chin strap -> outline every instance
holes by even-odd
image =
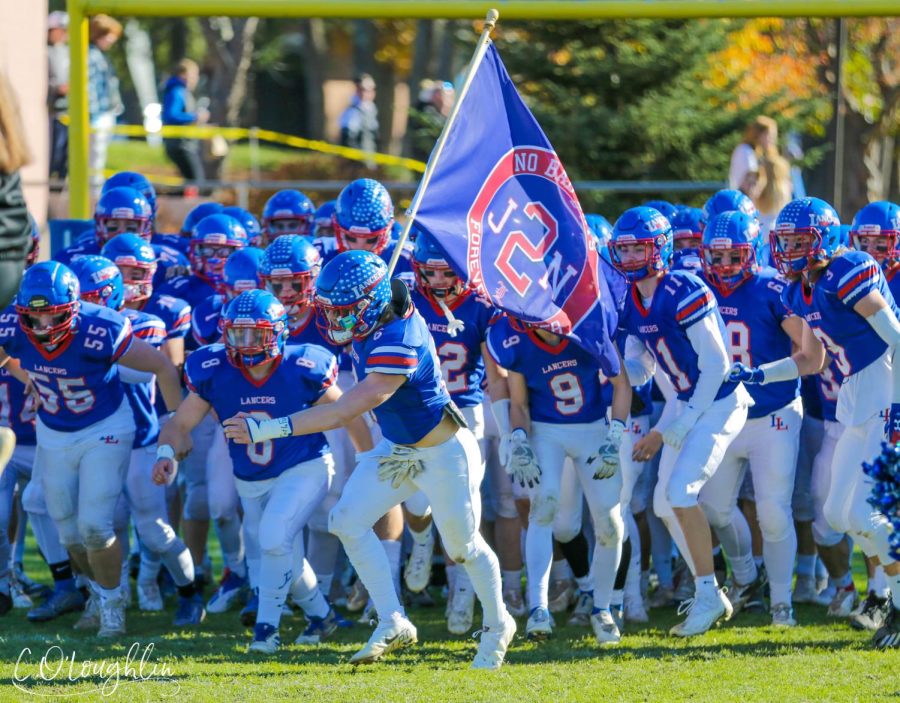
[[[451,338],[455,337],[459,332],[464,330],[465,326],[464,322],[456,318],[451,311],[442,298],[436,298],[437,303],[448,320],[447,331]]]

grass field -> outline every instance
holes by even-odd
[[[630,626],[620,647],[600,650],[589,631],[560,626],[553,640],[537,645],[517,636],[503,669],[496,673],[468,670],[477,643],[470,638],[449,636],[441,618],[443,607],[417,609],[410,613],[419,630],[419,644],[378,664],[357,670],[346,662],[368,636],[368,628],[360,624],[318,647],[290,645],[303,626],[302,616],[287,617],[282,623],[282,640],[287,643],[277,656],[263,657],[245,653],[250,633],[240,626],[235,612],[209,616],[201,630],[174,632],[169,628],[173,613],[145,614],[134,608],[128,612],[128,636],[119,643],[103,643],[71,629],[75,614],[42,626],[29,624],[20,610],[0,619],[0,702],[45,699],[131,701],[281,701],[421,701],[475,703],[494,701],[532,702],[661,701],[887,701],[900,699],[900,651],[876,652],[869,648],[870,635],[852,630],[844,623],[826,619],[823,608],[799,606],[796,614],[802,626],[784,632],[770,627],[766,616],[744,614],[705,635],[685,641],[669,637],[665,632],[676,620],[674,612],[655,611],[649,626]],[[138,672],[140,658],[152,644],[144,669],[145,678],[154,672],[163,679],[140,680],[125,671],[128,650],[136,643],[139,649],[132,666]],[[86,660],[104,666],[102,676],[80,676]],[[53,646],[44,675],[53,681],[40,681],[38,661]],[[25,564],[30,574],[43,574],[35,560]],[[73,681],[67,681],[74,656]],[[120,673],[118,686],[113,673],[117,665]],[[56,673],[63,657],[70,660]]]

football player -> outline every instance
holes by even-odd
[[[352,358],[359,383],[334,403],[271,419],[257,419],[240,414],[225,421],[226,435],[240,445],[315,433],[341,426],[367,412],[374,411],[384,437],[375,449],[361,457],[330,517],[330,530],[340,537],[349,558],[367,588],[378,612],[378,625],[366,645],[350,659],[355,664],[376,661],[389,652],[417,642],[416,628],[406,617],[394,585],[387,556],[371,526],[390,509],[422,489],[431,504],[434,520],[450,556],[467,570],[484,610],[484,628],[473,668],[499,669],[517,626],[503,604],[498,560],[479,532],[481,464],[477,443],[449,396],[441,376],[439,359],[424,321],[411,304],[404,283],[389,280],[387,267],[379,257],[367,251],[346,251],[324,266],[317,281],[316,304],[335,343],[353,342]]]
[[[749,525],[736,504],[737,491],[744,477],[745,467],[749,467],[763,542],[763,554],[771,595],[772,625],[787,627],[795,625],[791,599],[791,583],[797,546],[791,503],[794,489],[802,414],[798,379],[763,386],[753,385],[748,389],[754,401],[743,429],[729,447],[715,475],[709,480],[700,495],[701,504],[730,560],[734,582],[727,594],[736,614],[761,585],[753,556]],[[702,255],[704,278],[714,291],[725,326],[728,349],[732,362],[753,366],[790,356],[793,344],[798,363],[823,365],[826,353],[803,319],[792,315],[781,300],[786,281],[772,268],[758,266],[758,220],[738,210],[715,215],[706,225],[703,236]]]
[[[286,347],[287,323],[284,307],[268,291],[254,290],[242,293],[227,305],[223,319],[225,343],[205,346],[187,358],[185,374],[190,393],[161,434],[153,478],[159,483],[171,482],[178,467],[174,458],[190,446],[189,433],[212,408],[219,417],[246,416],[262,420],[300,409],[330,405],[342,397],[334,383],[337,373],[336,359],[329,351],[311,344]],[[244,514],[244,528],[261,547],[259,573],[252,580],[259,585],[259,607],[250,651],[273,654],[280,645],[279,625],[283,604],[294,581],[293,565],[295,550],[309,517],[327,493],[334,465],[323,433],[314,433],[284,441],[228,444]],[[309,626],[297,641],[303,644],[309,637],[324,638],[337,626],[335,614],[316,584],[315,575],[303,559],[302,589],[292,594],[309,619]],[[362,449],[369,441],[364,423],[356,422],[348,426]]]
[[[170,407],[177,407],[181,397],[176,370],[164,355],[133,335],[130,320],[109,309],[79,300],[79,283],[72,270],[54,261],[33,265],[25,274],[17,299],[18,326],[9,323],[0,330],[0,342],[12,373],[19,373],[23,382],[30,379],[41,395],[37,423],[37,449],[35,463],[39,471],[49,512],[58,527],[60,538],[81,572],[93,579],[94,592],[99,598],[100,636],[116,636],[124,633],[124,603],[120,588],[122,555],[113,530],[113,514],[125,480],[135,429],[133,416],[119,377],[119,365],[155,374]],[[88,610],[84,617],[91,621],[94,611]]]
[[[872,481],[862,472],[862,464],[877,455],[885,432],[883,413],[889,407],[889,438],[892,442],[900,439],[895,427],[900,427],[900,375],[893,367],[894,350],[900,341],[899,312],[878,263],[866,253],[846,250],[840,243],[840,223],[834,208],[818,198],[804,198],[790,202],[779,214],[770,238],[772,255],[780,271],[793,280],[783,294],[788,308],[805,319],[835,361],[844,378],[838,393],[836,417],[844,428],[835,448],[829,493],[823,508],[828,523],[838,532],[848,532],[868,556],[878,556],[892,590],[893,607],[872,641],[877,648],[895,648],[900,645],[900,563],[891,559],[888,538],[892,530],[888,518],[868,504]],[[762,384],[793,379],[800,375],[817,372],[820,368],[807,368],[790,356],[759,367],[736,366],[731,377]],[[848,589],[849,574],[844,574],[842,588]]]
[[[640,207],[627,210],[616,222],[610,247],[613,261],[632,283],[620,324],[631,337],[626,347],[626,369],[633,385],[645,383],[658,368],[675,392],[656,425],[633,447],[634,460],[647,461],[662,448],[657,486],[654,492],[654,511],[665,523],[695,578],[696,596],[687,605],[687,618],[671,629],[672,635],[687,636],[704,633],[722,617],[731,618],[732,606],[716,582],[709,524],[697,499],[702,488],[716,470],[721,457],[744,425],[751,399],[740,384],[727,379],[730,365],[724,341],[724,326],[711,291],[699,278],[685,271],[669,271],[673,246],[671,224],[654,208]]]
[[[261,241],[260,247],[265,248],[279,236],[285,234],[293,234],[305,236],[312,236],[314,221],[315,207],[310,198],[301,192],[294,190],[283,190],[276,193],[268,199],[263,209]]]

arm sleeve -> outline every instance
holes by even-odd
[[[900,344],[900,323],[890,307],[886,306],[874,314],[866,318],[867,321],[892,351],[892,355],[894,359],[892,372],[893,382],[892,403],[900,403],[900,368],[898,368],[897,349]]]
[[[154,381],[156,375],[151,372],[139,371],[125,366],[119,365],[119,377],[122,382],[128,384],[136,384],[149,383]]]
[[[162,115],[164,124],[179,125],[186,125],[195,123],[197,118],[195,113],[185,111],[185,87],[178,86],[172,88],[165,93]]]
[[[653,356],[642,342],[636,337],[629,335],[626,340],[624,366],[631,385],[635,387],[643,385],[653,376],[656,369],[656,362]]]
[[[730,369],[730,363],[716,316],[708,314],[686,329],[686,333],[692,346],[698,357],[699,376],[689,403],[690,406],[699,412],[705,411],[713,402]]]

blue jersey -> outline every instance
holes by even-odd
[[[169,245],[155,242],[157,236],[154,236],[152,247],[156,256],[157,268],[153,278],[153,282],[154,288],[163,286],[168,279],[173,277],[174,273],[169,272],[174,268],[181,271],[181,275],[190,270],[190,263],[185,253],[178,249]]]
[[[634,418],[652,414],[652,405],[654,398],[654,383],[652,378],[640,386],[632,387],[632,405],[629,415]],[[613,385],[601,370],[600,376],[602,384],[604,403],[608,406],[612,406],[613,396]],[[623,357],[628,334],[620,329],[616,338],[616,344]]]
[[[141,448],[154,444],[157,440],[160,428],[155,402],[156,391],[155,382],[124,384],[124,391],[132,410],[136,426],[133,448]],[[166,328],[162,320],[155,316],[142,311],[123,309],[122,314],[131,321],[134,336],[143,340],[158,349],[166,340]]]
[[[520,374],[524,377],[528,387],[530,416],[533,421],[558,424],[589,423],[605,417],[607,408],[599,366],[592,356],[565,337],[555,346],[548,345],[533,331],[519,332],[512,328],[508,318],[502,318],[491,327],[488,334],[487,347],[492,358],[501,367]]]
[[[78,431],[105,419],[118,409],[123,399],[123,389],[119,377],[116,361],[128,351],[133,339],[131,321],[114,310],[82,301],[76,330],[53,351],[35,346],[20,328],[17,318],[9,319],[5,314],[0,329],[0,345],[8,355],[19,360],[40,393],[41,401],[38,417],[50,429],[62,432]]]
[[[416,444],[441,422],[445,407],[452,401],[443,380],[434,342],[421,315],[411,305],[405,316],[388,322],[360,341],[353,340],[351,354],[357,380],[361,384],[369,373],[400,374],[407,379],[388,400],[373,410],[384,437],[397,444]]]
[[[187,359],[185,367],[185,377],[188,388],[212,406],[220,420],[232,417],[240,411],[262,420],[289,415],[308,408],[315,404],[335,381],[337,373],[336,359],[329,351],[313,345],[299,345],[286,348],[280,362],[266,379],[257,382],[228,361],[226,349],[222,343],[201,347]],[[291,467],[327,454],[329,449],[323,433],[295,436],[248,445],[228,444],[235,476],[243,481],[255,481],[275,478]]]
[[[791,315],[781,298],[787,282],[772,268],[760,268],[753,276],[734,289],[727,292],[711,286],[718,302],[718,308],[725,324],[726,333],[725,340],[732,362],[740,362],[751,367],[778,360],[791,355],[792,348],[791,339],[780,325]],[[746,387],[755,403],[749,410],[748,417],[752,419],[764,417],[791,403],[799,394],[799,379],[764,385],[751,384]]]
[[[141,310],[146,313],[156,316],[162,320],[166,329],[166,340],[183,338],[189,333],[191,322],[191,307],[184,300],[168,295],[159,294],[154,291],[150,298],[146,301]]]
[[[819,420],[823,420],[823,405],[818,386],[818,376],[805,376],[800,378],[801,386],[800,391],[804,412],[804,418],[808,417]]]
[[[449,306],[454,316],[465,324],[465,328],[452,338],[447,331],[447,319],[442,310],[419,292],[414,289],[411,293],[412,301],[423,318],[433,337],[447,389],[455,403],[460,407],[468,407],[480,404],[484,396],[482,385],[485,377],[485,368],[481,345],[486,340],[489,327],[496,319],[500,312],[483,299],[472,294],[460,297]]]
[[[413,244],[407,240],[398,259],[392,278],[399,278],[405,282],[409,288],[413,287],[415,278],[412,265]],[[318,250],[322,258],[322,267],[339,253],[336,239],[332,237],[320,237],[311,241]],[[379,255],[389,266],[389,264],[397,243],[396,240],[391,240]]]
[[[93,229],[85,234],[73,244],[58,252],[52,259],[67,266],[77,259],[90,255],[100,255],[100,248],[97,244]]]
[[[678,399],[686,401],[691,400],[699,376],[698,357],[687,335],[687,328],[708,316],[717,318],[720,328],[724,328],[713,293],[703,281],[693,274],[686,271],[673,271],[667,273],[660,279],[649,308],[645,308],[636,286],[632,285],[624,313],[620,318],[620,326],[628,333],[640,339],[655,358],[674,386]],[[735,390],[738,384],[725,379],[716,395],[717,400],[727,396]]]
[[[199,346],[211,344],[220,340],[221,336],[219,325],[225,301],[223,295],[215,294],[205,299],[193,308],[191,319],[191,331],[194,342]]]
[[[186,257],[189,254],[191,237],[187,236],[182,236],[178,234],[153,233],[150,244],[154,246],[158,245],[163,246],[176,250]]]
[[[852,308],[871,291],[879,291],[899,319],[900,315],[881,269],[869,255],[859,251],[850,251],[832,259],[812,289],[808,291],[803,281],[792,282],[784,291],[785,304],[790,310],[804,318],[836,363],[836,369],[844,378],[864,369],[884,354],[888,346],[864,318]]]
[[[821,410],[822,420],[837,421],[836,417],[838,394],[844,378],[838,369],[836,359],[828,357],[829,364],[824,370],[815,376],[816,389]]]
[[[12,429],[16,437],[17,444],[30,446],[36,444],[35,429],[36,408],[32,396],[25,393],[25,386],[4,367],[0,367],[0,426]],[[14,306],[9,306],[0,316],[0,330],[9,323],[17,324],[17,315]]]
[[[172,279],[159,289],[160,294],[179,298],[187,303],[192,309],[196,309],[206,298],[216,294],[214,286],[207,281],[195,275],[177,277]],[[191,334],[185,337],[185,350],[192,351],[199,346]]]
[[[287,344],[291,345],[302,344],[314,344],[324,347],[330,351],[337,357],[339,371],[352,371],[352,363],[349,352],[349,344],[343,346],[335,345],[322,331],[316,323],[316,316],[313,312],[303,324],[290,329]]]

